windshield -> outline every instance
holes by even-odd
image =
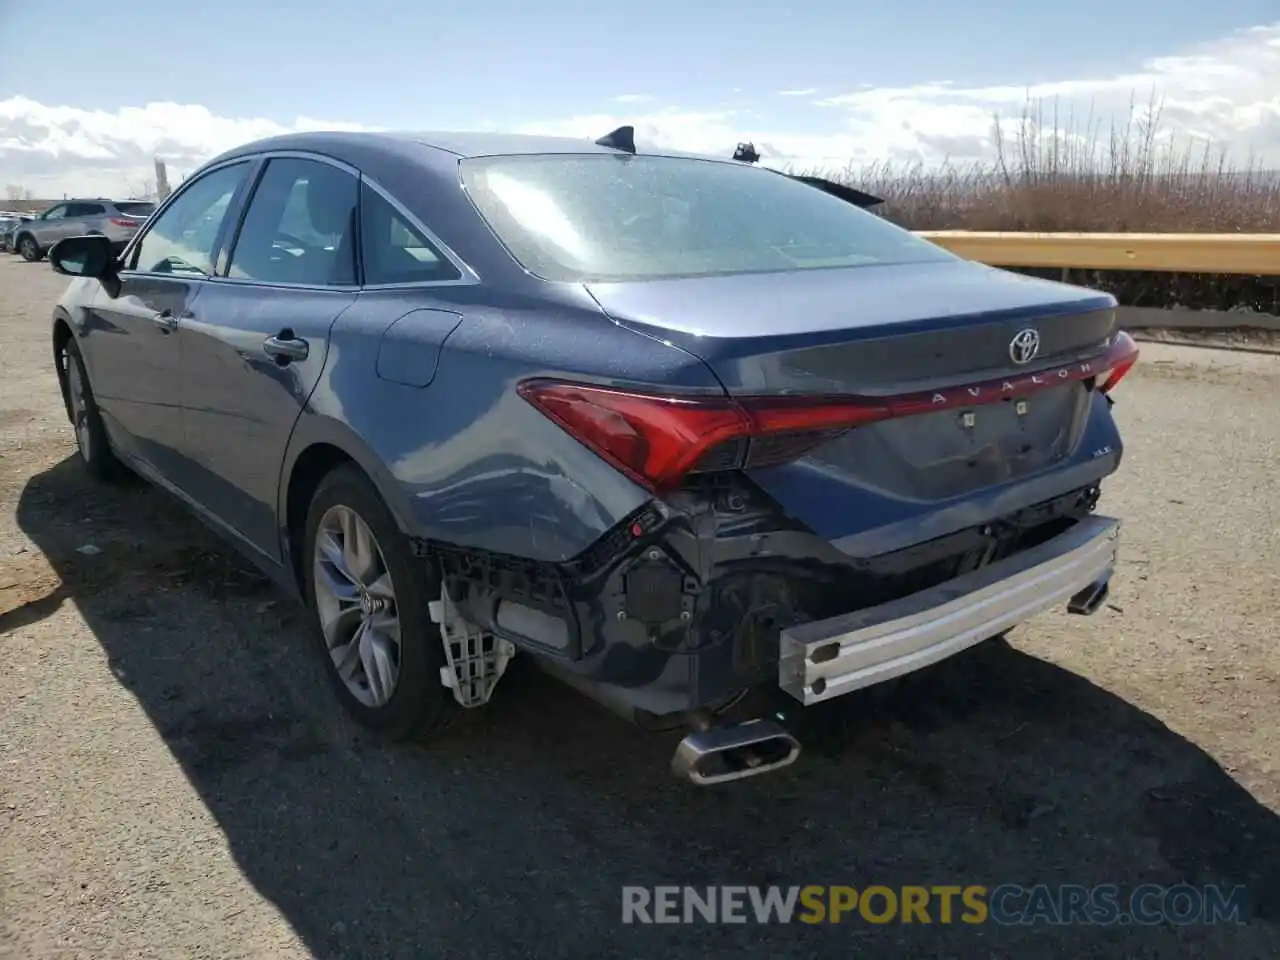
[[[953,255],[876,216],[813,187],[768,170],[737,163],[670,157],[565,154],[474,158],[461,161],[463,183],[483,217],[521,266],[544,279],[576,282],[640,280],[948,260]]]

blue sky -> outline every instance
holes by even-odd
[[[735,88],[757,97],[790,87],[842,92],[864,84],[894,87],[947,78],[967,85],[1024,84],[1114,68],[1280,15],[1274,0],[1075,0],[1071,3],[920,0],[910,3],[808,0],[795,15],[774,2],[647,0],[642,3],[494,0],[444,4],[380,0],[328,5],[294,0],[234,0],[177,6],[170,0],[131,0],[120,4],[88,4],[76,17],[75,31],[114,56],[59,56],[56,69],[23,76],[1,67],[0,99],[19,93],[44,103],[106,109],[158,99],[204,104],[222,115],[291,119],[299,114],[386,126],[454,127],[484,119],[503,124],[592,111],[613,95],[640,92],[689,107],[732,101]],[[38,4],[5,4],[4,35],[47,37],[50,11]]]
[[[1075,101],[1126,101],[1125,78],[1136,87],[1171,88],[1176,102],[1249,98],[1263,108],[1261,131],[1269,136],[1272,105],[1280,128],[1280,40],[1280,27],[1252,38],[1253,74],[1213,87],[1214,70],[1200,63],[1199,82],[1186,83],[1177,60],[1206,49],[1238,74],[1239,51],[1221,45],[1280,18],[1275,0],[1077,0],[1072,4],[919,1],[909,4],[811,0],[793,13],[775,3],[655,0],[623,4],[487,0],[445,5],[368,0],[330,6],[286,0],[229,0],[202,6],[135,0],[117,5],[74,3],[74,33],[92,40],[83,57],[65,49],[46,70],[29,68],[50,34],[49,8],[0,0],[0,30],[9,52],[0,63],[0,176],[41,177],[81,159],[105,170],[107,157],[75,154],[74,139],[92,133],[107,154],[134,122],[139,150],[164,148],[188,164],[229,136],[266,129],[247,120],[290,126],[328,120],[374,127],[543,129],[576,133],[598,120],[634,119],[658,140],[719,140],[741,135],[788,157],[834,161],[836,153],[854,148],[859,162],[877,158],[858,144],[898,157],[924,158],[932,147],[981,152],[979,127],[994,105],[1014,106],[1014,92],[1041,87]],[[1207,135],[1218,135],[1217,110],[1202,110]],[[33,53],[18,59],[11,54],[23,37],[31,37]],[[33,151],[31,138],[52,123],[56,130]],[[911,139],[892,133],[898,117],[917,134]],[[180,106],[186,113],[154,111],[155,102]],[[52,153],[52,166],[28,162]],[[118,157],[132,171],[138,157]]]

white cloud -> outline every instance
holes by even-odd
[[[802,97],[813,96],[818,92],[817,88],[800,88],[798,89],[789,89],[778,91],[778,96],[793,97]]]
[[[113,112],[84,110],[68,106],[48,106],[20,96],[0,102],[0,184],[24,186],[38,197],[56,197],[66,193],[111,195],[129,191],[154,178],[153,161],[156,156],[166,160],[171,183],[222,151],[249,141],[294,130],[323,129],[362,129],[359,125],[300,117],[288,125],[261,118],[228,118],[216,116],[204,106],[156,102],[139,107],[125,107]]]
[[[1002,117],[1007,137],[1030,103],[1040,112],[1030,125],[1095,135],[1105,139],[1112,124],[1123,131],[1131,121],[1143,121],[1151,104],[1158,104],[1160,133],[1184,144],[1197,140],[1228,151],[1238,160],[1280,164],[1280,24],[1246,29],[1172,55],[1153,58],[1133,69],[1102,76],[1069,77],[1024,85],[968,87],[952,82],[932,82],[903,87],[860,87],[850,92],[813,101],[804,121],[809,131],[794,133],[798,120],[769,123],[738,110],[689,110],[669,108],[638,117],[596,114],[524,125],[524,130],[583,136],[627,122],[636,125],[638,141],[725,155],[740,141],[751,140],[767,161],[804,167],[840,167],[888,160],[929,163],[950,159],[961,162],[991,158],[995,149],[993,119]],[[812,90],[778,90],[781,96],[811,96]]]
[[[728,156],[739,141],[753,141],[767,163],[831,167],[882,161],[974,160],[991,157],[993,115],[1015,121],[1029,99],[1041,103],[1041,123],[1052,128],[1055,107],[1060,125],[1082,130],[1089,121],[1105,136],[1108,126],[1143,119],[1149,103],[1161,104],[1161,128],[1172,137],[1201,139],[1231,150],[1235,156],[1280,165],[1280,26],[1280,22],[1238,32],[1107,75],[1066,77],[1023,85],[968,87],[952,82],[928,82],[904,87],[857,87],[845,93],[792,105],[792,111],[773,113],[763,101],[755,108],[659,106],[646,94],[620,94],[611,100],[618,105],[649,104],[640,115],[614,110],[559,118],[531,118],[515,130],[594,138],[626,122],[635,125],[639,142]],[[152,157],[165,158],[173,181],[225,148],[260,137],[301,129],[360,129],[359,125],[298,117],[289,124],[262,118],[221,118],[202,106],[156,102],[107,112],[45,105],[20,96],[0,102],[0,184],[21,184],[39,195],[59,196],[63,193],[121,193],[152,179]],[[793,99],[814,97],[812,90],[796,88],[777,92]]]
[[[1111,123],[1123,129],[1130,120],[1142,123],[1156,106],[1160,128],[1166,136],[1209,143],[1245,160],[1247,154],[1270,163],[1280,162],[1280,24],[1242,30],[1175,55],[1151,58],[1137,70],[1118,72],[1110,76],[1069,78],[1020,86],[967,87],[939,82],[896,88],[866,88],[816,101],[843,116],[881,152],[926,160],[940,152],[976,157],[990,155],[993,115],[1015,120],[1029,101],[1039,105],[1038,123],[1052,128],[1056,109],[1057,124],[1085,134],[1090,125],[1105,138]]]

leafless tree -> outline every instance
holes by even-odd
[[[137,199],[155,199],[156,195],[154,180],[147,179],[142,181],[133,183],[129,188],[129,192],[130,198]]]

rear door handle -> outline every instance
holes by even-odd
[[[309,345],[306,340],[295,337],[290,330],[284,330],[278,335],[269,337],[264,341],[263,348],[266,353],[282,364],[286,364],[293,361],[305,360],[309,354]]]

